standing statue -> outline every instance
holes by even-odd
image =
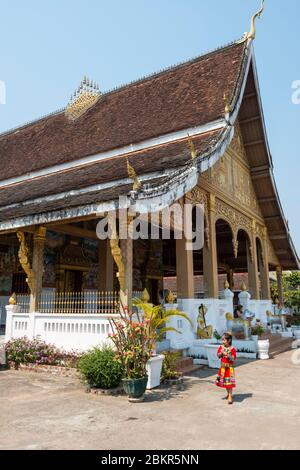
[[[202,303],[199,307],[198,311],[197,326],[197,337],[200,339],[211,339],[213,335],[213,326],[211,325],[207,326],[206,324],[205,315],[207,314],[208,310]]]

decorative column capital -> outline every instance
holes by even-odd
[[[264,241],[267,241],[268,235],[268,231],[266,227],[263,227],[262,233],[262,237]]]
[[[46,238],[47,227],[37,227],[36,231],[34,233],[33,237],[34,241],[39,242],[44,242]]]
[[[276,269],[276,271],[277,275],[282,276],[283,272],[283,270],[281,266],[277,266]]]
[[[253,219],[251,223],[251,231],[253,235],[256,235],[256,221]]]
[[[214,194],[210,193],[209,195],[208,202],[208,208],[210,212],[214,212],[215,214],[216,210],[216,198]]]

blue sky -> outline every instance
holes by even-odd
[[[250,15],[258,9],[259,0],[91,0],[87,2],[82,0],[0,0],[0,79],[6,83],[6,105],[0,105],[0,132],[16,126],[65,106],[71,94],[79,84],[85,74],[100,83],[100,88],[104,91],[152,72],[195,56],[240,37],[249,29]],[[300,0],[266,0],[266,8],[262,20],[258,22],[258,32],[255,46],[257,63],[268,134],[275,167],[275,175],[284,210],[289,223],[298,253],[300,253],[300,228],[299,205],[300,196],[299,163],[300,106],[292,103],[292,82],[300,79],[299,54]]]

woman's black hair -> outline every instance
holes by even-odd
[[[232,342],[233,338],[231,333],[228,332],[224,334],[223,337],[227,340],[230,345],[231,346],[232,346]]]

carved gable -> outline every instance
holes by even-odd
[[[222,192],[233,199],[233,202],[237,202],[256,213],[257,215],[262,216],[254,189],[251,178],[250,170],[239,127],[237,126],[232,144],[228,150],[220,160],[209,170],[203,175],[204,180],[215,186],[217,190]]]

